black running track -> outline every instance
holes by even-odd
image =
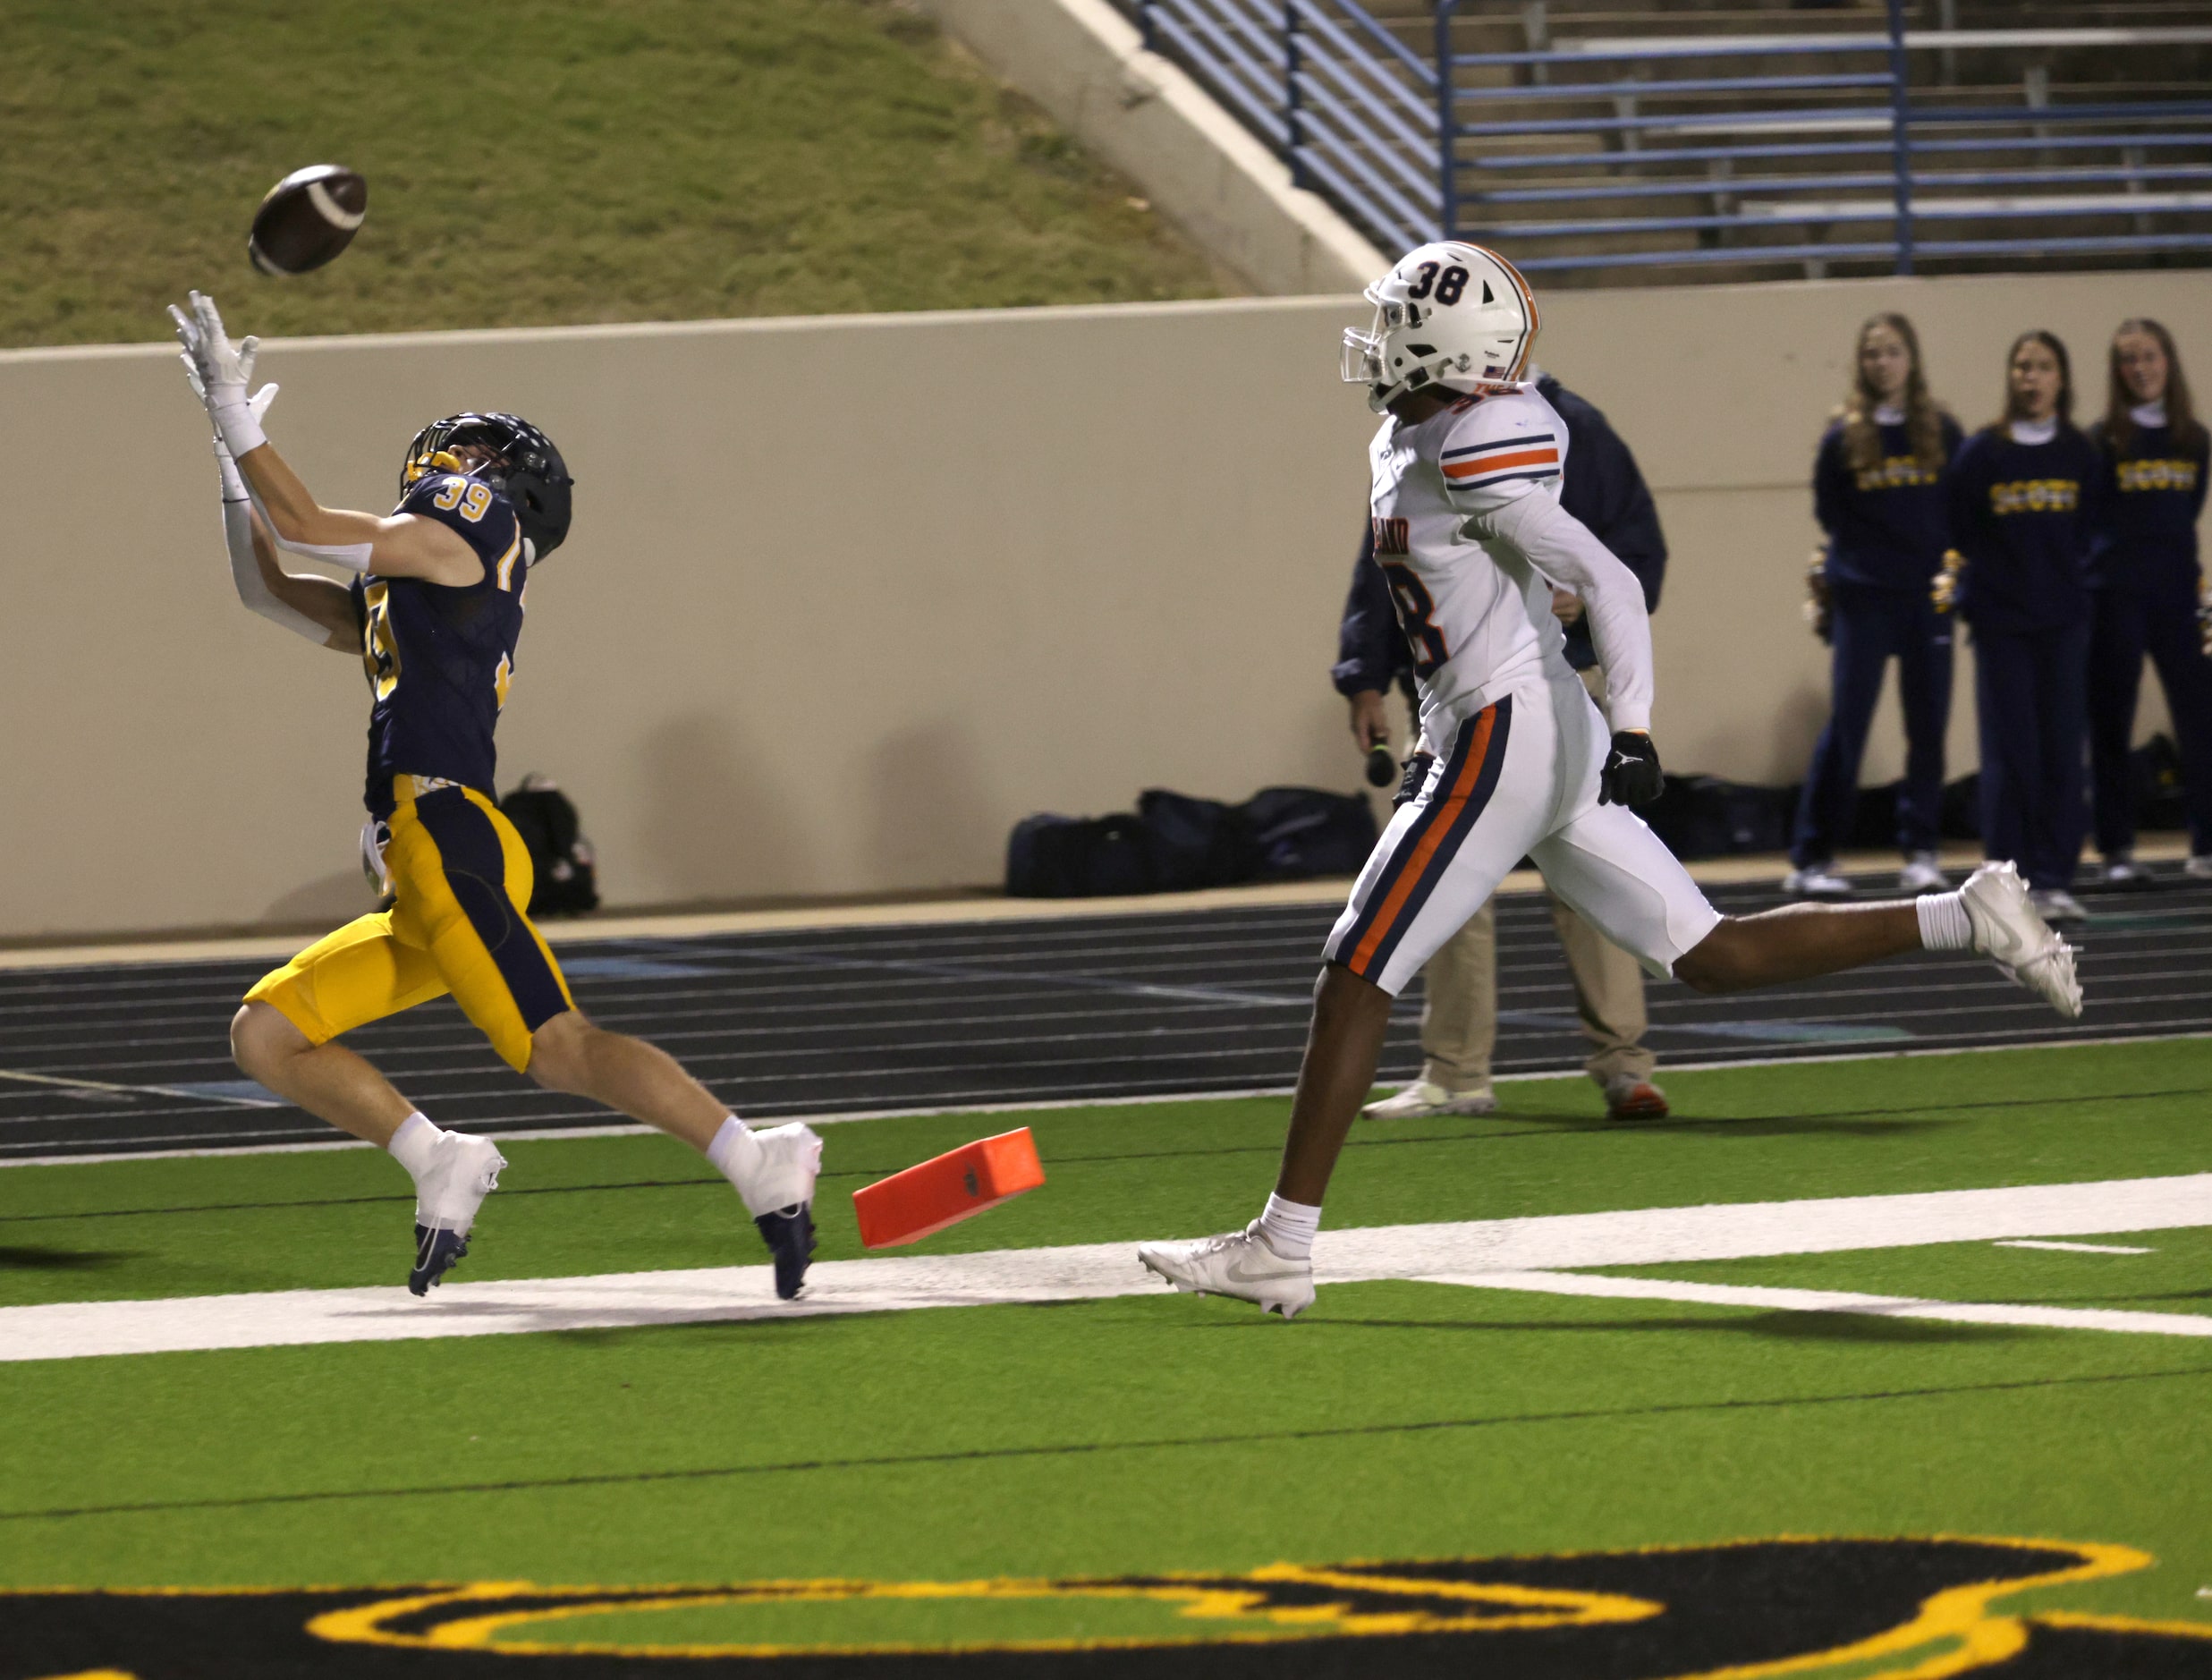
[[[1198,912],[826,929],[570,945],[562,959],[581,1005],[606,1025],[648,1037],[672,1051],[743,1116],[771,1118],[1287,1088],[1295,1074],[1320,941],[1335,913],[1331,906],[1255,906]],[[2212,1024],[2212,882],[2188,881],[2169,866],[2155,892],[2089,899],[2094,920],[2077,931],[2089,1007],[2080,1022],[2066,1022],[1979,960],[1926,955],[1767,993],[1706,999],[1671,981],[1649,987],[1650,1044],[1665,1062],[1720,1062],[1877,1050],[2013,1045],[2191,1033]],[[225,1023],[262,963],[214,961],[0,972],[0,1161],[328,1141],[329,1130],[242,1081],[226,1056]],[[604,1126],[620,1117],[576,1099],[542,1092],[500,1064],[448,1000],[351,1037],[439,1123],[476,1131]],[[1501,1028],[1496,1070],[1502,1075],[1576,1069],[1584,1055],[1568,975],[1542,898],[1519,895],[1500,901]],[[1386,1077],[1409,1077],[1418,1067],[1418,988],[1402,998],[1383,1064]],[[1716,904],[1741,913],[1780,902],[1769,890],[1719,887]]]

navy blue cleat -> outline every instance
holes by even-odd
[[[755,1222],[772,1254],[776,1294],[786,1302],[800,1295],[816,1244],[815,1230],[809,1204],[801,1203],[757,1217]]]
[[[430,1287],[439,1284],[444,1274],[458,1263],[468,1252],[467,1235],[443,1228],[415,1226],[417,1257],[407,1283],[411,1293],[419,1297],[425,1296]],[[779,1260],[778,1280],[780,1288],[782,1277],[781,1263]]]

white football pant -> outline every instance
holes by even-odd
[[[1395,996],[1480,906],[1524,856],[1534,861],[1553,894],[1656,976],[1670,975],[1676,959],[1704,939],[1721,919],[1680,862],[1644,823],[1622,805],[1598,803],[1599,775],[1610,746],[1606,722],[1577,677],[1564,672],[1557,679],[1528,681],[1456,725],[1445,741],[1429,740],[1437,759],[1420,796],[1397,810],[1368,861],[1325,946],[1325,956]]]

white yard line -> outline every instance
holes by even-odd
[[[2155,1252],[2154,1249],[2148,1247],[2029,1239],[2013,1239],[1997,1242],[1995,1245],[2011,1248],[2107,1254],[2139,1255]]]
[[[1498,1290],[1598,1298],[1674,1302],[1773,1311],[1861,1314],[1964,1323],[2212,1337],[2212,1316],[2010,1304],[1964,1303],[1820,1290],[1713,1285],[1657,1279],[1538,1271],[1430,1275],[1420,1281]]]
[[[56,1303],[0,1309],[0,1362],[343,1342],[413,1339],[1106,1298],[1154,1291],[1161,1285],[1139,1267],[1131,1241],[1063,1247],[824,1262],[812,1270],[804,1299],[786,1305],[774,1300],[767,1266],[446,1285],[420,1302],[399,1286],[280,1292],[162,1300]],[[1486,1221],[1326,1231],[1316,1250],[1319,1282],[1473,1277],[1981,1241],[2212,1226],[2212,1174],[2188,1176],[1886,1196],[1662,1209]]]

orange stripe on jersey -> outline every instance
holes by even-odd
[[[1515,453],[1488,455],[1478,460],[1447,465],[1443,470],[1445,477],[1455,480],[1485,475],[1509,468],[1557,463],[1559,457],[1555,446],[1547,445]]]
[[[1454,785],[1445,798],[1443,808],[1400,871],[1375,920],[1345,966],[1362,975],[1425,871],[1443,838],[1451,831],[1459,814],[1479,782],[1490,750],[1496,709],[1494,705],[1481,712],[1476,720],[1477,732]]]

